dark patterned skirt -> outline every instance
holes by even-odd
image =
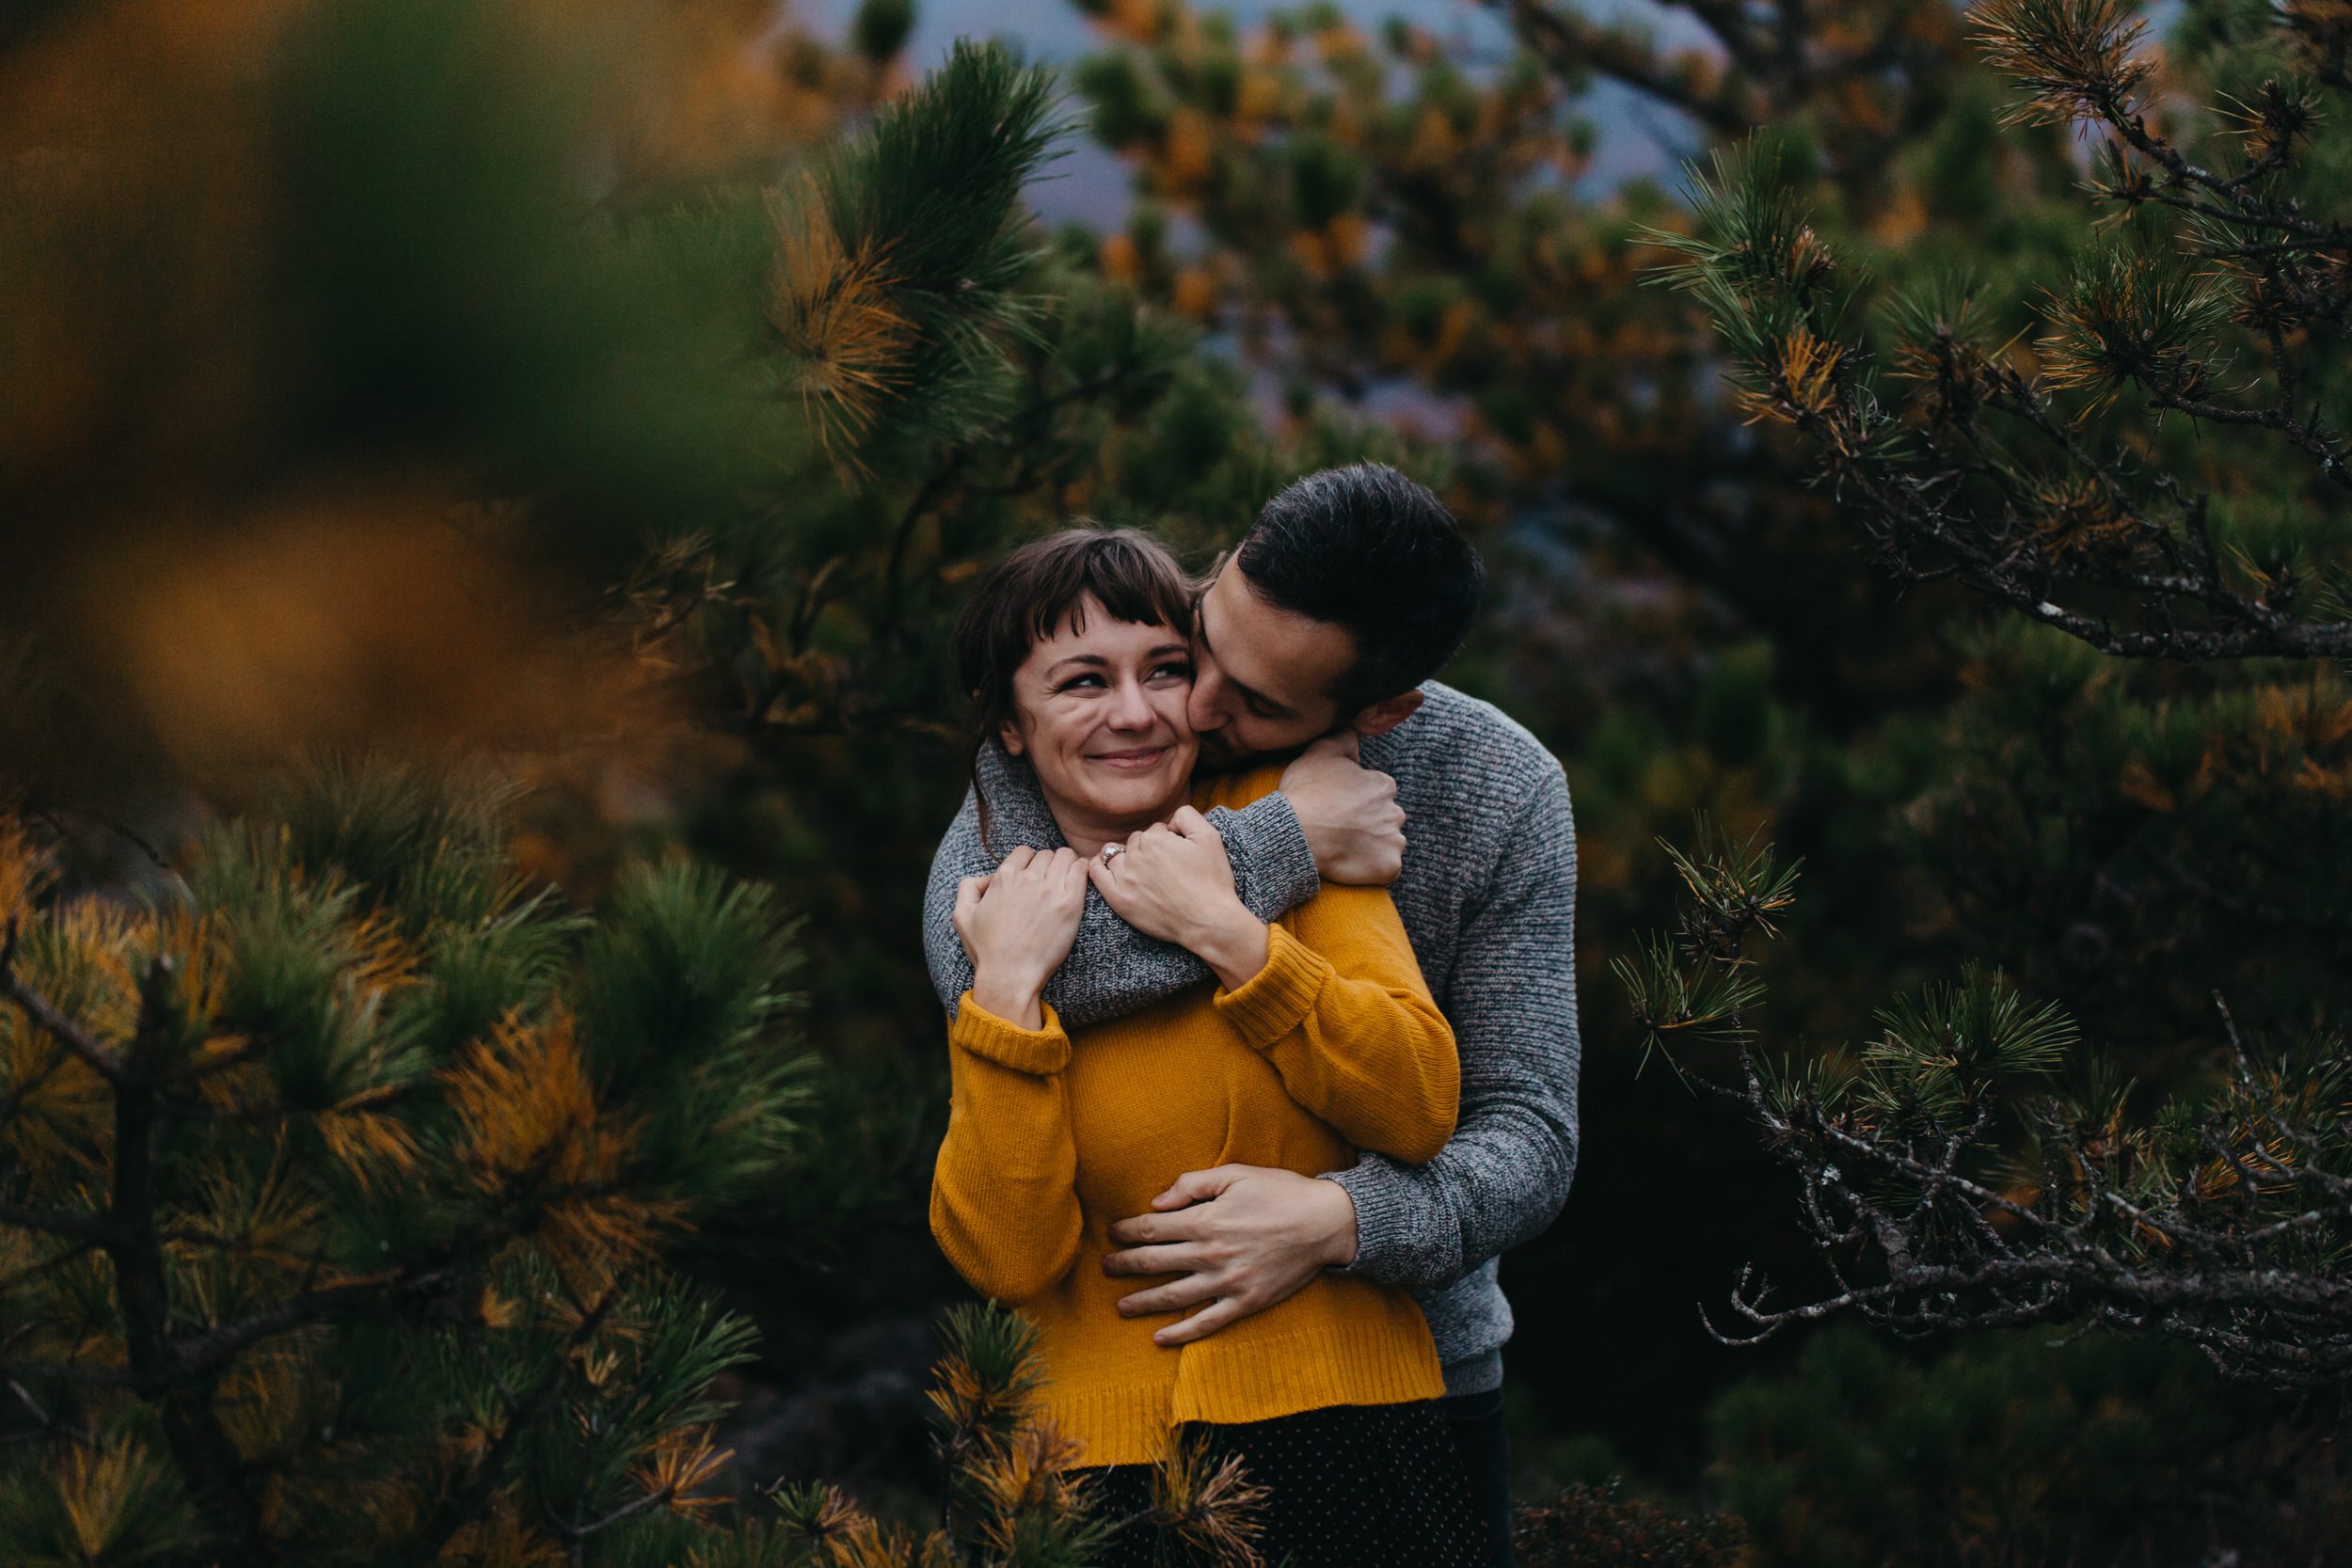
[[[1255,1543],[1272,1568],[1485,1568],[1484,1534],[1457,1448],[1435,1401],[1398,1404],[1323,1408],[1252,1423],[1191,1426],[1184,1431],[1204,1440],[1212,1467],[1232,1454],[1241,1456],[1247,1481],[1268,1489]],[[1173,1531],[1141,1519],[1119,1531],[1099,1568],[1185,1568],[1204,1559]],[[1092,1481],[1096,1517],[1110,1520],[1148,1516],[1153,1506],[1153,1465],[1129,1465],[1081,1469]]]

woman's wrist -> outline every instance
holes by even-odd
[[[1041,1003],[1043,978],[1009,974],[1004,970],[977,969],[970,995],[977,1006],[993,1016],[1029,1030],[1042,1029],[1044,1022]]]
[[[1264,968],[1270,949],[1266,925],[1248,910],[1237,897],[1188,933],[1183,944],[1208,964],[1227,991],[1238,990]]]

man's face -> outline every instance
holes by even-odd
[[[1353,669],[1356,654],[1353,638],[1343,627],[1282,610],[1261,599],[1230,557],[1200,599],[1195,621],[1195,679],[1186,715],[1201,740],[1204,759],[1229,762],[1301,748],[1343,721],[1332,693]]]

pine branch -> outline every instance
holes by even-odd
[[[617,1282],[608,1288],[567,1334],[562,1350],[549,1358],[548,1369],[525,1394],[515,1398],[501,1384],[501,1394],[507,1406],[507,1419],[463,1488],[446,1497],[410,1545],[409,1561],[419,1568],[430,1568],[458,1530],[478,1515],[505,1481],[506,1463],[530,1426],[564,1384],[570,1354],[594,1338],[619,1299],[621,1287]]]
[[[88,1243],[103,1244],[113,1240],[116,1233],[105,1219],[96,1214],[36,1206],[0,1204],[0,1224],[76,1240]]]
[[[1649,51],[1543,0],[1485,0],[1506,13],[1521,38],[1553,69],[1569,73],[1589,70],[1621,82],[1686,113],[1725,137],[1741,138],[1756,129],[1754,116],[1726,93],[1702,94],[1673,76]]]
[[[27,985],[16,972],[14,961],[20,932],[20,921],[11,915],[4,937],[0,937],[0,997],[18,1006],[39,1025],[59,1040],[111,1085],[121,1085],[127,1069],[110,1050],[71,1020],[43,996]]]

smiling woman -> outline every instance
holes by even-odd
[[[1168,814],[1187,789],[1198,744],[1184,715],[1191,680],[1192,594],[1184,572],[1164,546],[1139,531],[1071,529],[1034,542],[1005,559],[965,607],[952,642],[958,672],[976,712],[975,757],[990,743],[1063,778],[1091,833],[1081,853]],[[975,768],[974,783],[983,837],[989,832],[988,799]]]
[[[1435,1402],[1445,1386],[1428,1324],[1405,1289],[1324,1269],[1252,1309],[1198,1294],[1168,1302],[1109,1272],[1110,1225],[1145,1212],[1181,1173],[1233,1162],[1299,1178],[1345,1167],[1365,1148],[1415,1164],[1433,1158],[1454,1131],[1460,1086],[1453,1033],[1430,996],[1386,888],[1328,886],[1268,926],[1239,898],[1222,839],[1197,806],[1239,806],[1277,786],[1279,768],[1228,776],[1193,797],[1191,605],[1182,572],[1163,547],[1144,534],[1072,531],[1025,546],[979,585],[958,631],[959,668],[981,719],[977,743],[1031,769],[1061,842],[1010,847],[986,874],[960,879],[952,919],[974,970],[949,1023],[951,1105],[931,1190],[930,1227],[944,1252],[974,1289],[1017,1307],[1037,1323],[1049,1382],[1041,1408],[1117,1509],[1149,1513],[1149,1465],[1186,1461],[1196,1442],[1269,1485],[1260,1550],[1305,1568],[1447,1568],[1478,1560],[1466,1481]],[[1042,991],[1072,954],[1090,887],[1138,931],[1188,948],[1216,977],[1126,1017],[1067,1029]],[[1153,1562],[1152,1525],[1140,1521],[1114,1538],[1109,1568]],[[1350,1262],[1352,1240],[1321,1261]]]

